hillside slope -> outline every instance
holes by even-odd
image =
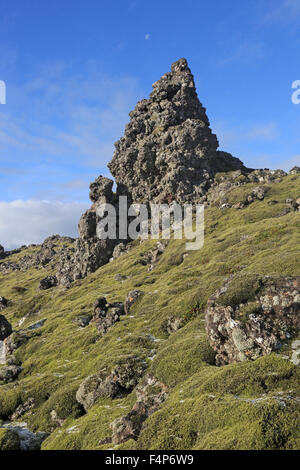
[[[283,343],[280,349],[257,359],[220,366],[215,366],[215,354],[206,337],[204,314],[208,298],[219,288],[230,275],[246,276],[250,274],[261,275],[300,276],[300,212],[293,203],[300,195],[300,173],[284,174],[273,182],[261,182],[265,197],[245,203],[257,184],[250,182],[218,192],[222,181],[240,181],[244,177],[236,173],[216,174],[217,185],[210,206],[205,209],[205,242],[202,250],[185,252],[185,240],[171,240],[149,268],[157,240],[135,241],[129,244],[129,250],[85,278],[73,282],[69,288],[58,286],[43,290],[38,289],[40,280],[55,274],[60,257],[60,246],[72,252],[74,241],[56,238],[50,262],[42,264],[19,263],[26,255],[32,258],[42,248],[32,246],[11,254],[1,262],[21,264],[21,269],[0,269],[0,295],[10,301],[2,312],[13,327],[14,333],[24,337],[13,351],[14,363],[23,368],[12,382],[0,382],[0,416],[3,421],[26,422],[29,430],[49,433],[41,445],[43,449],[300,449],[300,373],[295,346],[298,335]],[[130,291],[142,291],[135,302],[128,301],[126,311],[104,331],[98,328],[94,305],[97,299],[105,297],[109,303],[124,303]],[[109,378],[100,395],[91,398],[85,409],[78,400],[78,390],[85,379],[96,374],[102,380]],[[135,404],[137,422],[131,429],[129,421],[115,421],[128,414]],[[4,428],[0,429],[0,447],[8,444],[2,436]],[[93,382],[84,388],[83,395],[93,391]],[[144,405],[144,411],[136,405],[137,393]],[[27,328],[41,321],[33,330]]]

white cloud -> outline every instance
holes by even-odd
[[[145,40],[149,40],[150,39],[150,35],[148,32],[145,36]]]
[[[41,243],[44,239],[53,234],[57,234],[75,237],[78,236],[77,227],[80,216],[87,209],[87,205],[79,203],[65,203],[53,201],[23,200],[17,200],[10,202],[4,202],[0,201],[0,242],[6,250],[18,247],[24,244]]]

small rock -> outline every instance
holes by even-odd
[[[41,280],[38,287],[39,290],[46,290],[53,287],[56,287],[58,283],[57,278],[58,277],[54,276],[50,275],[52,276],[48,276]]]
[[[129,356],[124,362],[120,363],[109,373],[105,370],[104,370],[97,374],[87,377],[80,386],[76,394],[76,398],[79,403],[83,405],[86,411],[101,397],[119,398],[129,394],[139,381],[147,366],[141,358],[134,356]]]
[[[0,311],[8,307],[8,305],[9,301],[4,297],[1,297],[0,295]]]
[[[14,365],[10,366],[8,366],[1,368],[0,369],[0,381],[2,381],[6,383],[13,382],[18,376],[21,373],[22,369],[21,367]]]
[[[130,311],[131,306],[132,306],[143,293],[142,291],[138,290],[134,290],[129,292],[125,301],[124,310],[125,308],[125,314],[128,315]]]
[[[137,400],[132,409],[127,415],[117,419],[111,424],[112,434],[112,444],[119,444],[130,439],[137,439],[139,435],[145,420],[158,409],[168,396],[168,390],[167,386],[156,379],[152,374],[148,374],[140,385],[136,389]]]
[[[92,318],[92,315],[78,315],[80,316],[76,316],[72,321],[77,325],[82,328],[84,328],[89,325],[90,322]]]

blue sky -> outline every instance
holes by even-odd
[[[121,136],[130,111],[138,100],[149,95],[152,83],[170,68],[171,63],[181,57],[187,58],[195,78],[199,98],[206,108],[212,129],[218,136],[221,148],[240,158],[250,167],[289,168],[300,163],[300,105],[291,104],[292,82],[300,78],[299,62],[300,36],[300,0],[184,0],[58,0],[0,0],[0,79],[5,81],[7,89],[7,103],[0,106],[0,242],[8,247],[39,240],[51,230],[75,235],[79,214],[88,206],[88,184],[100,174],[109,175],[106,166],[113,154],[113,143]],[[45,224],[49,206],[53,214],[53,225]],[[32,216],[37,216],[35,230],[28,221]],[[24,217],[22,228],[16,222]],[[43,230],[38,230],[38,219]]]

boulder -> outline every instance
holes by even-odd
[[[91,321],[92,317],[91,315],[78,315],[73,319],[73,323],[74,323],[80,327],[80,328],[84,328],[89,325],[90,321]]]
[[[40,290],[46,290],[53,287],[56,287],[58,283],[57,278],[58,277],[54,276],[50,275],[51,276],[47,276],[40,281],[38,288]]]
[[[247,360],[254,360],[260,356],[279,350],[282,345],[298,333],[300,329],[300,277],[290,277],[280,276],[276,277],[248,274],[230,277],[223,286],[209,299],[205,314],[206,330],[209,341],[212,347],[216,352],[216,364],[220,365]]]
[[[79,403],[82,404],[86,411],[101,397],[120,398],[131,392],[138,382],[144,372],[146,364],[140,357],[132,356],[117,365],[109,374],[106,369],[97,374],[87,377],[80,386],[76,394],[76,398]]]
[[[138,299],[143,293],[142,291],[138,290],[134,290],[129,292],[126,298],[124,306],[125,314],[128,315],[132,306]]]
[[[141,431],[144,421],[160,407],[167,397],[168,393],[168,389],[166,385],[162,383],[151,374],[148,374],[142,382],[142,383],[135,388],[137,400],[132,409],[128,414],[120,418],[118,418],[111,424],[112,434],[112,444],[119,444],[130,439],[137,439]]]
[[[2,381],[6,383],[13,382],[18,376],[21,373],[22,369],[22,368],[16,365],[11,365],[7,366],[0,368],[0,381]]]

